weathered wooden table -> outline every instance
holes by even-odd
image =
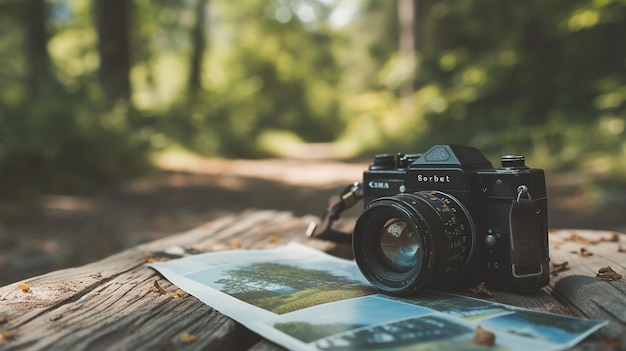
[[[241,248],[266,248],[297,241],[340,256],[350,255],[351,250],[348,245],[308,239],[303,235],[309,222],[318,219],[313,217],[295,217],[286,212],[258,211],[223,218],[188,232],[138,246],[85,266],[52,272],[0,288],[0,350],[22,350],[26,349],[59,350],[75,349],[86,350],[184,349],[195,350],[225,350],[229,349],[278,350],[282,348],[257,335],[193,297],[185,294],[144,264],[149,260],[162,258],[170,247],[184,248],[189,253]],[[552,273],[551,285],[532,295],[521,295],[495,291],[493,300],[522,307],[609,321],[607,325],[575,347],[579,350],[626,350],[626,282],[622,279],[609,281],[595,276],[601,266],[610,266],[623,276],[626,272],[626,235],[610,232],[575,230],[551,230],[550,235],[552,264],[567,263],[564,270]]]

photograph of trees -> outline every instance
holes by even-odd
[[[250,304],[267,310],[277,314],[282,314],[325,303],[367,295],[375,293],[374,289],[366,285],[361,281],[353,280],[323,269],[308,269],[299,267],[295,265],[275,263],[257,263],[244,265],[224,270],[221,274],[221,278],[214,282],[220,286],[219,290]]]

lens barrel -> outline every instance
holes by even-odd
[[[375,287],[384,292],[399,295],[405,295],[416,291],[424,286],[445,278],[448,273],[462,269],[471,257],[475,244],[474,226],[470,215],[463,205],[451,195],[438,191],[422,191],[415,193],[408,193],[379,198],[372,201],[356,222],[353,238],[353,249],[356,262],[361,272]]]

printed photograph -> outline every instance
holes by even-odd
[[[396,300],[429,308],[439,312],[445,313],[455,317],[458,317],[468,321],[476,321],[501,315],[512,313],[512,309],[500,304],[494,303],[488,301],[470,298],[456,295],[442,294],[431,292],[427,292],[408,298],[393,297],[389,296],[387,298]]]
[[[504,333],[496,334],[493,345],[487,346],[474,343],[475,328],[473,324],[466,323],[453,317],[437,313],[401,320],[397,320],[382,324],[368,326],[351,330],[309,343],[320,350],[337,351],[357,350],[392,351],[427,351],[450,350],[483,350],[487,348],[492,351],[519,351],[552,349],[555,345],[551,343],[533,339],[527,339]]]
[[[434,313],[432,310],[412,305],[408,305],[384,298],[380,294],[348,300],[336,302],[313,307],[283,315],[271,321],[273,327],[295,338],[307,343],[336,334],[347,332],[352,333],[352,331],[371,326],[387,323],[391,321],[401,320]]]
[[[279,315],[318,305],[372,294],[376,293],[375,289],[365,282],[353,263],[324,259],[313,259],[294,262],[266,262],[226,265],[220,266],[186,275],[186,277],[200,283],[211,287],[247,303]]]
[[[393,297],[380,294],[363,278],[354,262],[311,253],[297,254],[298,247],[283,247],[272,252],[257,253],[245,250],[240,257],[225,255],[215,256],[211,262],[219,265],[202,268],[201,261],[176,265],[176,261],[161,263],[153,267],[171,267],[163,273],[169,279],[177,276],[184,279],[175,279],[181,289],[191,289],[199,299],[229,316],[236,316],[238,322],[280,344],[291,348],[345,351],[352,350],[434,351],[443,349],[466,350],[484,350],[485,346],[478,345],[472,342],[478,325],[495,335],[494,343],[488,349],[501,351],[550,350],[573,344],[603,325],[599,322],[531,311],[473,298],[436,292],[426,292],[407,298]],[[254,314],[254,320],[245,320]],[[225,295],[232,297],[223,302]],[[179,261],[190,261],[191,257]]]
[[[580,336],[580,334],[598,325],[597,321],[588,320],[552,314],[523,310],[516,310],[515,313],[498,317],[482,322],[484,326],[500,332],[504,332],[530,339],[542,340],[558,344],[566,344],[571,342]]]
[[[429,350],[452,349],[456,350],[463,349],[472,349],[471,339],[474,332],[473,328],[459,323],[440,315],[428,315],[420,317],[401,320],[351,331],[320,340],[314,343],[316,348],[323,350],[335,351],[354,350]],[[497,347],[492,350],[502,350]]]

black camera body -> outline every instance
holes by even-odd
[[[544,171],[527,167],[523,156],[502,156],[502,167],[494,168],[477,148],[454,145],[436,145],[423,154],[407,155],[377,155],[369,169],[364,171],[362,184],[365,209],[356,222],[353,237],[353,249],[357,265],[366,278],[380,290],[394,294],[409,294],[425,286],[465,282],[469,284],[485,280],[489,286],[519,292],[533,291],[549,284],[549,270],[547,200]]]

